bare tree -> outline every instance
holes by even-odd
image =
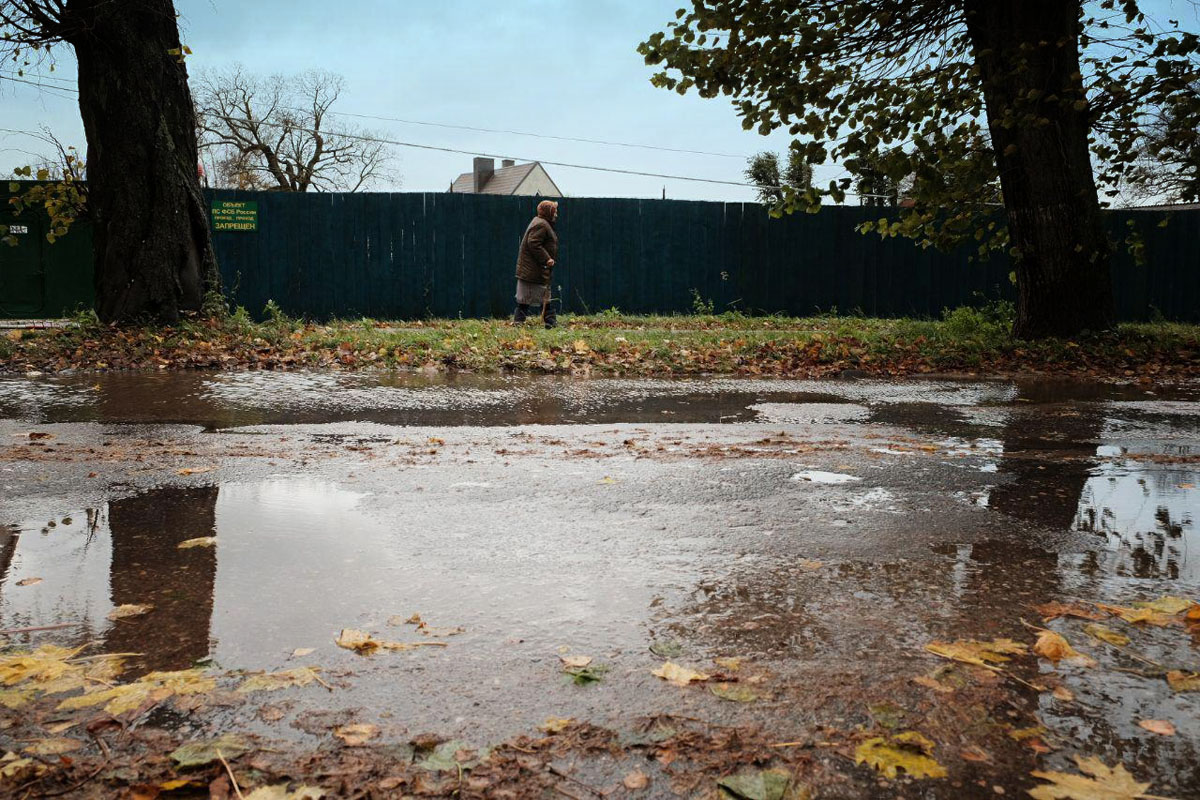
[[[330,127],[330,109],[343,91],[345,79],[333,73],[313,70],[293,76],[276,75],[264,78],[246,73],[240,65],[227,70],[201,74],[195,85],[200,146],[209,163],[213,184],[219,187],[303,191],[360,191],[384,180],[395,180],[388,170],[392,154],[389,146],[373,139],[371,133],[339,123]]]

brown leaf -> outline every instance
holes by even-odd
[[[1036,654],[1049,660],[1057,665],[1061,661],[1080,666],[1092,667],[1096,666],[1096,661],[1087,655],[1075,651],[1064,637],[1057,633],[1044,629],[1040,634],[1033,649]]]
[[[35,585],[43,582],[43,579],[39,577],[31,577],[20,580],[15,584],[20,587]]]
[[[1061,617],[1073,617],[1091,620],[1103,619],[1104,615],[1096,611],[1080,605],[1059,602],[1055,601],[1035,606],[1034,609],[1041,615],[1044,622],[1048,622]]]
[[[649,778],[643,771],[635,770],[626,775],[623,781],[624,786],[628,789],[632,791],[640,790],[646,788],[649,782]]]
[[[107,615],[107,619],[114,621],[121,619],[143,615],[152,611],[154,607],[151,605],[129,604],[125,604],[115,608]]]
[[[1170,687],[1177,692],[1200,691],[1200,673],[1191,672],[1190,673],[1177,670],[1173,670],[1166,673],[1166,679]]]
[[[357,723],[338,727],[334,731],[334,736],[340,739],[348,746],[361,746],[371,739],[377,736],[379,732],[379,728],[373,724]]]
[[[1153,733],[1165,736],[1174,736],[1176,733],[1176,728],[1170,721],[1164,720],[1141,720],[1137,724],[1144,729]]]

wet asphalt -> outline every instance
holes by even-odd
[[[139,652],[132,674],[210,664],[225,669],[285,669],[302,663],[321,666],[337,691],[272,697],[268,724],[260,702],[158,720],[187,736],[238,728],[300,743],[318,742],[341,721],[372,722],[397,741],[431,731],[482,745],[534,729],[549,717],[573,717],[618,729],[657,713],[763,727],[787,742],[821,729],[874,730],[880,703],[893,703],[938,744],[943,764],[1019,729],[1041,725],[1046,751],[996,752],[988,782],[1019,789],[1031,768],[1068,769],[1075,754],[1123,762],[1161,796],[1200,796],[1200,693],[1180,693],[1062,619],[1047,624],[1099,661],[1092,669],[1026,659],[1028,668],[1068,688],[1072,702],[1027,692],[956,723],[944,699],[911,682],[945,664],[922,649],[931,641],[1006,636],[1033,642],[1028,625],[1043,625],[1033,606],[1052,601],[1125,605],[1167,594],[1200,599],[1200,387],[1156,388],[1036,381],[853,381],[639,380],[302,373],[173,373],[0,378],[0,628],[73,623],[75,627],[11,636],[9,645],[94,643],[109,652]],[[696,686],[679,689],[650,675],[665,659],[715,673],[714,659],[733,657],[753,666],[756,702],[730,703]],[[339,629],[356,628],[406,642],[422,638],[405,620],[416,613],[432,626],[464,629],[435,648],[363,658],[333,645]],[[1158,664],[1200,671],[1197,637],[1181,627],[1132,631],[1138,654]],[[608,668],[601,681],[581,688],[561,672],[563,655],[586,655]],[[127,602],[155,605],[147,616],[111,623],[107,612]],[[1156,736],[1138,725],[1147,719],[1171,721],[1176,736]],[[214,547],[178,549],[180,541],[212,535]]]

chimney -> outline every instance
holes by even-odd
[[[503,159],[502,162],[502,167],[504,168],[511,167],[515,166],[515,161],[511,159]]]
[[[472,191],[476,193],[482,192],[483,188],[493,175],[495,170],[494,163],[494,159],[479,157],[475,157],[473,164],[473,178]]]

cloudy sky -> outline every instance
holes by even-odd
[[[671,19],[682,0],[392,0],[253,0],[176,0],[184,42],[193,49],[189,71],[241,64],[250,72],[292,74],[312,68],[334,71],[345,77],[347,88],[334,110],[408,121],[344,119],[388,139],[511,157],[741,182],[746,156],[763,149],[785,150],[787,134],[765,137],[745,131],[727,100],[682,96],[650,86],[651,70],[636,52],[636,45]],[[45,124],[64,142],[83,145],[82,125],[70,88],[76,70],[68,48],[62,49],[46,89],[0,81],[0,129],[34,131]],[[673,199],[753,200],[749,188],[550,166],[546,167],[566,195],[651,197],[665,192]],[[397,147],[395,167],[403,191],[444,191],[455,176],[469,169],[472,156]],[[699,155],[421,125],[417,122],[479,127],[508,131],[668,147],[717,154]],[[46,152],[45,146],[28,136],[0,131],[0,171],[28,161],[27,152]],[[1151,0],[1142,6],[1196,22],[1196,6],[1183,0]],[[817,169],[821,183],[843,174],[837,166]]]

